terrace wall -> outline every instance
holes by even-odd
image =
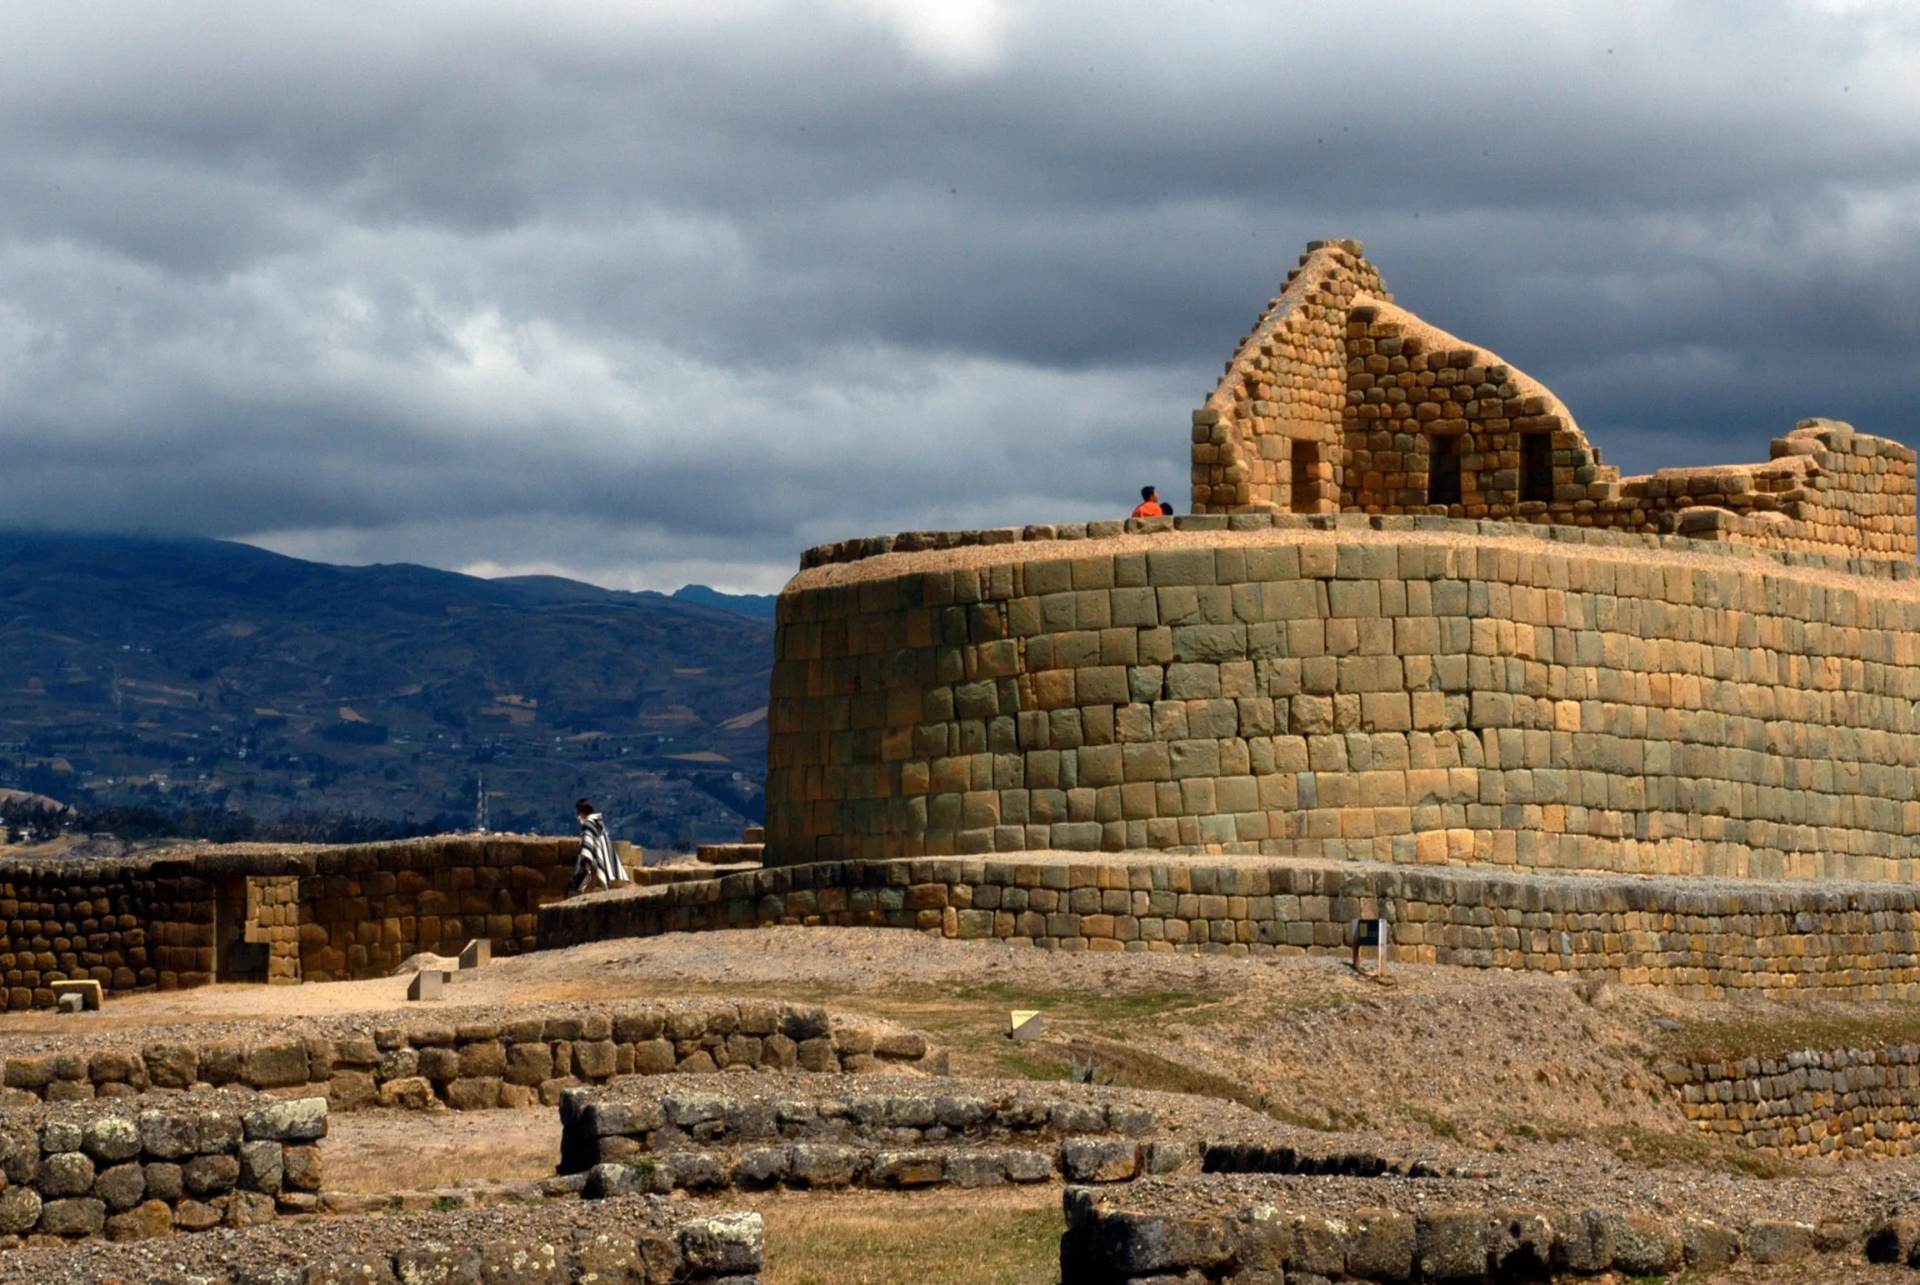
[[[817,558],[782,593],[770,715],[767,857],[770,864],[1041,850],[1222,852],[1561,871],[1912,881],[1920,848],[1920,600],[1910,566],[1648,536],[1437,519],[1235,515],[1006,532],[1006,544],[943,548],[920,534],[880,541],[852,562]]]

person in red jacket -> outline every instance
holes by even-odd
[[[1141,489],[1142,502],[1130,515],[1135,518],[1170,516],[1173,512],[1171,506],[1160,501],[1155,486],[1146,486]]]

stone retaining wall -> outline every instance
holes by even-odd
[[[1548,876],[1303,861],[1113,857],[1081,861],[1070,854],[1042,854],[1029,861],[967,858],[830,862],[736,874],[712,881],[592,897],[549,906],[542,911],[542,945],[555,947],[602,939],[781,924],[905,927],[965,939],[1007,938],[1055,949],[1342,955],[1350,948],[1352,922],[1379,914],[1391,918],[1391,958],[1403,961],[1599,977],[1696,996],[1741,992],[1775,994],[1812,989],[1864,997],[1910,998],[1920,994],[1920,888],[1888,885],[1768,884],[1710,880]]]
[[[1644,1217],[1605,1210],[1490,1209],[1438,1205],[1415,1212],[1362,1207],[1338,1218],[1293,1213],[1266,1203],[1233,1207],[1219,1192],[1208,1207],[1150,1200],[1129,1208],[1107,1191],[1074,1186],[1064,1194],[1068,1226],[1061,1245],[1062,1285],[1119,1285],[1123,1282],[1199,1280],[1257,1283],[1305,1278],[1397,1282],[1528,1280],[1615,1273],[1632,1278],[1673,1275],[1684,1268],[1710,1274],[1741,1258],[1764,1264],[1797,1261],[1819,1251],[1861,1251],[1863,1241],[1856,1229],[1758,1221],[1741,1230],[1697,1219]]]
[[[472,1013],[442,1022],[415,1019],[351,1035],[283,1033],[254,1041],[170,1042],[33,1055],[9,1054],[0,1070],[8,1100],[57,1102],[132,1096],[149,1088],[186,1089],[233,1085],[273,1091],[310,1085],[340,1111],[376,1106],[427,1109],[443,1103],[456,1109],[555,1105],[569,1087],[629,1076],[762,1068],[824,1072],[861,1071],[888,1064],[943,1070],[946,1054],[929,1052],[925,1038],[912,1031],[835,1023],[823,1008],[748,1002],[665,1007],[627,1006],[583,1010],[573,1015],[484,1021]]]
[[[53,1006],[52,982],[91,977],[109,994],[194,987],[219,979],[289,983],[382,977],[420,950],[455,956],[472,937],[491,937],[495,954],[512,954],[533,947],[539,905],[561,898],[577,854],[577,840],[521,836],[449,837],[327,848],[291,846],[190,849],[112,860],[0,860],[0,991],[6,1010]]]
[[[1913,1155],[1920,1132],[1920,1045],[1890,1045],[1867,1049],[1802,1050],[1776,1057],[1751,1057],[1737,1062],[1685,1063],[1667,1068],[1666,1077],[1680,1096],[1683,1112],[1703,1130],[1766,1153],[1793,1156],[1852,1154]]]
[[[1911,881],[1920,869],[1920,599],[1905,563],[1900,578],[1832,575],[1768,557],[1700,557],[1656,537],[1543,539],[1500,524],[1382,517],[1380,531],[1339,525],[1348,519],[1217,515],[1220,530],[1139,523],[1135,535],[1028,541],[984,549],[890,553],[801,572],[782,594],[769,719],[768,863],[1064,849],[1211,851],[1559,871]]]
[[[54,1006],[51,982],[90,977],[111,993],[205,984],[213,967],[213,888],[187,859],[139,861],[61,860],[0,862],[0,967],[6,1010]]]
[[[0,1112],[0,1245],[7,1248],[29,1235],[75,1238],[102,1235],[122,1241],[272,1221],[277,1211],[304,1212],[314,1208],[322,1174],[317,1143],[326,1133],[327,1105],[324,1099],[267,1100],[229,1093],[199,1098],[138,1099],[95,1106],[12,1108]]]

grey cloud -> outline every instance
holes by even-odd
[[[1324,6],[952,6],[947,17],[1003,11],[997,34],[943,48],[934,4],[753,5],[303,7],[182,3],[0,10],[0,498],[16,523],[239,535],[332,557],[572,570],[631,587],[699,566],[764,589],[807,541],[908,526],[1059,520],[1121,510],[1139,478],[1184,493],[1185,418],[1307,238],[1361,235],[1403,302],[1546,379],[1624,467],[1756,456],[1800,414],[1833,413],[1895,437],[1913,433],[1904,384],[1920,339],[1914,193],[1920,186],[1920,24],[1897,4]]]

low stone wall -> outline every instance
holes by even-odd
[[[130,1285],[456,1285],[596,1285],[711,1281],[728,1285],[756,1285],[764,1260],[764,1229],[759,1213],[706,1211],[654,1199],[540,1207],[421,1212],[405,1217],[345,1217],[289,1222],[174,1240],[158,1255],[154,1246],[93,1241],[24,1247],[9,1254],[7,1279],[75,1283],[120,1281]]]
[[[812,1072],[862,1071],[889,1064],[944,1071],[945,1052],[930,1052],[924,1035],[891,1027],[834,1022],[824,1008],[751,1002],[580,1008],[571,1014],[500,1020],[472,1011],[343,1034],[286,1032],[248,1044],[226,1039],[6,1055],[0,1074],[8,1100],[57,1102],[132,1096],[150,1088],[183,1089],[235,1086],[274,1091],[306,1086],[324,1094],[337,1111],[369,1107],[482,1109],[557,1104],[564,1089],[634,1075],[695,1074],[734,1069],[797,1069]]]
[[[317,1143],[326,1133],[327,1105],[324,1099],[266,1100],[241,1093],[137,1100],[100,1105],[11,1108],[0,1113],[0,1247],[12,1247],[29,1235],[72,1238],[102,1235],[123,1241],[271,1221],[279,1211],[304,1212],[315,1207],[322,1172]]]
[[[1920,1045],[1891,1045],[1868,1049],[1802,1050],[1776,1057],[1751,1057],[1738,1062],[1684,1063],[1667,1068],[1666,1077],[1679,1094],[1683,1112],[1704,1131],[1765,1153],[1793,1156],[1856,1154],[1887,1156],[1914,1154],[1920,1134]]]
[[[1075,1181],[1127,1181],[1144,1172],[1169,1173],[1196,1159],[1198,1148],[1176,1139],[1143,1139],[1157,1124],[1152,1110],[1133,1102],[1093,1100],[1036,1089],[983,1097],[951,1082],[921,1091],[836,1092],[825,1096],[775,1091],[666,1090],[631,1083],[608,1090],[570,1089],[562,1097],[562,1172],[588,1172],[588,1198],[652,1191],[770,1187],[830,1188],[857,1185],[899,1188],[951,1183],[965,1187],[1051,1180],[1057,1173]]]
[[[1089,861],[1066,854],[1036,854],[1033,860],[938,859],[830,862],[731,875],[717,880],[578,899],[542,909],[543,947],[605,939],[778,924],[906,927],[962,939],[1008,938],[1054,949],[1343,955],[1356,919],[1384,914],[1391,922],[1392,960],[1591,976],[1700,996],[1739,992],[1774,994],[1811,989],[1868,997],[1910,998],[1920,994],[1920,888],[1898,885],[1549,876],[1329,862],[1116,856]]]
[[[1438,1205],[1414,1211],[1362,1207],[1338,1217],[1296,1213],[1264,1203],[1236,1206],[1217,1197],[1207,1202],[1151,1201],[1125,1208],[1107,1193],[1077,1186],[1064,1193],[1068,1226],[1061,1243],[1062,1285],[1119,1285],[1123,1282],[1223,1280],[1239,1282],[1327,1279],[1397,1282],[1528,1280],[1615,1273],[1628,1277],[1666,1276],[1688,1268],[1708,1274],[1742,1258],[1763,1264],[1795,1261],[1817,1252],[1862,1249],[1856,1229],[1761,1221],[1739,1229],[1697,1219],[1629,1215],[1602,1209],[1491,1209]]]

